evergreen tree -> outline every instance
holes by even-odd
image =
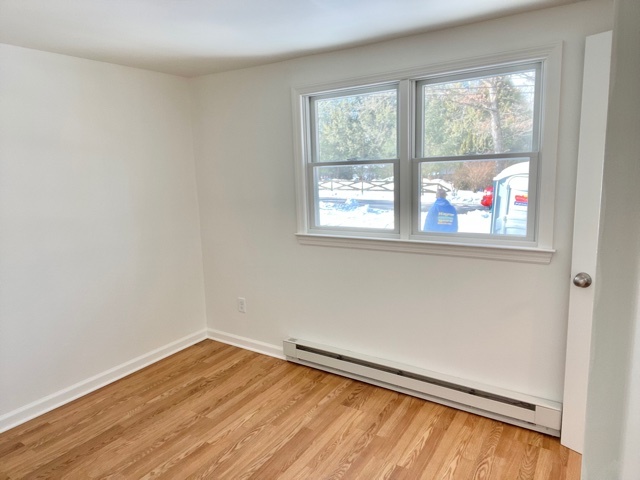
[[[395,90],[319,100],[315,102],[317,132],[317,153],[319,162],[330,162],[335,161],[393,159],[397,158],[397,95]],[[355,166],[336,168],[337,178],[350,179],[355,177],[364,180],[393,176],[393,168],[391,164],[379,165]]]

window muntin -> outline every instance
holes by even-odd
[[[303,137],[305,174],[306,210],[305,229],[300,232],[340,237],[368,237],[427,242],[476,245],[537,248],[539,221],[543,227],[543,245],[549,245],[548,214],[552,214],[553,196],[547,193],[554,181],[545,174],[545,196],[539,199],[539,161],[542,69],[543,59],[531,63],[519,62],[502,67],[476,68],[450,75],[440,73],[416,79],[400,77],[393,83],[365,87],[333,86],[330,93],[314,94],[312,88],[301,94],[306,130]],[[497,173],[491,183],[508,167],[515,164],[525,164],[528,168],[526,203],[522,201],[524,195],[519,195],[519,213],[510,224],[519,221],[517,228],[498,221],[492,215],[480,225],[469,226],[469,222],[460,221],[458,231],[445,233],[425,230],[425,210],[429,202],[422,199],[422,181],[433,168],[425,164],[443,164],[455,162],[482,170],[480,163],[490,164]],[[477,87],[479,79],[490,84],[509,82],[510,102],[497,102],[503,114],[509,116],[507,140],[500,149],[494,147],[493,136],[487,142],[487,120],[481,121],[485,128],[483,140],[458,144],[468,148],[448,150],[436,142],[428,144],[424,134],[431,128],[425,121],[425,95],[431,95],[435,85],[450,85],[459,82],[476,83],[476,96],[489,95]],[[363,161],[363,157],[386,157],[387,154],[356,153],[328,154],[318,147],[323,135],[316,127],[324,122],[317,114],[317,108],[324,100],[367,95],[380,91],[393,91],[396,102],[395,158]],[[335,208],[339,201],[325,202],[327,182],[345,174],[320,167],[346,166],[353,167],[377,162],[390,164],[385,168],[393,169],[393,176],[372,178],[373,183],[360,176],[351,176],[351,182],[360,182],[359,194],[369,191],[375,182],[384,182],[393,193],[387,191],[387,219],[393,208],[393,223],[376,218],[380,213],[374,208],[364,214],[365,221],[353,217],[347,221],[330,218],[336,211],[373,205],[366,197],[356,198],[358,204],[349,198],[344,199],[345,205]],[[469,196],[455,185],[452,190],[458,203],[469,203]],[[457,205],[461,216],[471,211],[476,215],[482,214],[480,204],[475,210],[467,205]],[[487,185],[480,191],[473,191],[474,198],[481,200],[492,185]],[[546,206],[544,219],[540,220],[537,209],[539,200]],[[521,103],[514,102],[513,97],[520,97]],[[466,106],[467,110],[481,108]],[[550,166],[556,159],[549,158]],[[517,122],[520,130],[513,128]]]

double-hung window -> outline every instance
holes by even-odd
[[[338,239],[340,246],[362,246],[370,248],[377,243],[383,249],[399,242],[412,251],[420,250],[420,245],[430,245],[428,249],[454,247],[457,253],[466,248],[544,251],[550,261],[550,230],[553,214],[553,198],[555,167],[552,145],[548,142],[546,156],[542,156],[543,136],[542,114],[550,117],[549,101],[544,102],[545,58],[536,58],[492,65],[384,79],[367,84],[294,92],[299,114],[298,130],[300,142],[298,165],[299,236],[308,244],[311,237]],[[546,178],[539,172],[547,168]]]

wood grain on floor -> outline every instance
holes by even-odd
[[[150,478],[271,479],[433,479],[580,480],[580,455],[562,446],[554,438],[422,400],[209,340],[202,342],[101,389],[0,435],[0,479],[37,478],[87,478],[142,479]]]

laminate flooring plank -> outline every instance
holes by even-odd
[[[380,395],[377,401],[372,400],[368,402],[364,411],[365,415],[361,417],[358,427],[363,433],[363,437],[360,442],[356,447],[357,455],[350,454],[350,458],[345,459],[345,464],[349,463],[348,472],[348,477],[354,477],[360,475],[360,473],[367,465],[370,458],[375,458],[379,448],[379,438],[378,433],[385,422],[393,413],[399,404],[400,396],[389,391],[389,395]]]
[[[301,478],[302,473],[308,471],[317,472],[318,466],[322,464],[324,459],[328,457],[340,444],[342,438],[344,438],[344,432],[350,428],[353,423],[357,422],[358,418],[362,413],[356,410],[340,405],[334,409],[334,413],[330,419],[322,430],[312,430],[316,433],[316,437],[309,447],[284,471],[280,478],[283,480],[291,480]]]
[[[553,455],[550,450],[540,448],[534,476],[532,480],[548,480],[557,479],[560,477],[560,473],[554,461]]]
[[[496,460],[494,453],[499,441],[505,426],[503,424],[496,422],[493,426],[489,435],[485,440],[483,444],[482,449],[479,455],[475,470],[473,474],[473,480],[485,480],[490,478],[493,465]]]
[[[467,413],[460,412],[456,416],[456,418],[460,417],[464,422],[461,428],[452,439],[451,435],[454,431],[451,427],[447,432],[447,444],[444,440],[438,450],[444,457],[440,467],[434,478],[445,480],[453,480],[457,478],[461,478],[465,475],[464,470],[464,461],[465,455],[473,439],[473,435],[476,431],[476,426],[480,423],[475,415],[471,415]],[[424,467],[421,471],[422,477],[426,476]]]
[[[462,456],[457,460],[457,464],[453,473],[456,474],[451,478],[462,479],[471,479],[476,468],[477,460],[485,440],[490,434],[494,425],[494,421],[489,419],[469,414],[470,418],[474,421],[472,430],[469,438],[462,451]]]
[[[303,389],[294,396],[295,403],[284,413],[278,411],[274,417],[264,419],[260,425],[267,427],[263,432],[262,437],[255,440],[256,448],[247,451],[237,457],[223,474],[227,472],[234,473],[238,479],[249,478],[267,462],[299,432],[306,427],[313,417],[304,413],[312,410],[313,406],[329,395],[334,386],[323,382],[313,383],[313,390]],[[272,432],[278,432],[277,436]]]
[[[236,442],[231,445],[217,458],[215,467],[217,474],[224,476],[231,476],[230,472],[236,471],[235,477],[247,476],[254,470],[259,469],[282,445],[286,443],[311,419],[303,414],[304,410],[308,410],[310,405],[303,409],[304,402],[317,403],[331,391],[334,387],[323,382],[315,381],[306,385],[299,385],[300,391],[293,391],[289,399],[281,401],[287,407],[270,411],[273,417],[264,417],[260,421],[244,423],[239,431],[243,432],[242,436],[234,436]],[[290,421],[277,426],[272,422],[276,418],[282,418],[286,411]],[[302,406],[292,406],[291,401],[300,402]],[[241,465],[239,474],[234,468],[237,463]],[[243,452],[237,452],[239,445],[243,448]],[[270,398],[266,397],[264,401],[268,402]],[[302,391],[306,395],[301,395]],[[278,435],[273,434],[277,431]]]
[[[364,460],[366,462],[363,468],[353,476],[353,480],[389,480],[396,466],[383,460],[376,457],[370,457]]]
[[[423,402],[418,399],[407,397],[400,407],[400,416],[393,415],[383,426],[378,433],[378,437],[382,437],[377,442],[378,449],[376,454],[380,457],[397,464],[404,462],[409,457],[424,434],[425,426],[422,422],[438,421],[431,416],[432,411],[443,412],[444,410],[438,405]]]
[[[530,445],[526,445],[524,454],[518,470],[516,480],[533,480],[536,470],[540,448]]]
[[[460,440],[460,436],[466,424],[467,414],[447,407],[434,425],[431,435],[426,439],[412,465],[402,464],[407,470],[407,479],[431,479],[436,478],[438,474],[444,475],[447,467],[445,463],[447,459],[456,449],[455,445]]]
[[[565,475],[566,480],[579,480],[581,477],[581,468],[582,456],[576,452],[568,449],[568,457],[566,466]]]

